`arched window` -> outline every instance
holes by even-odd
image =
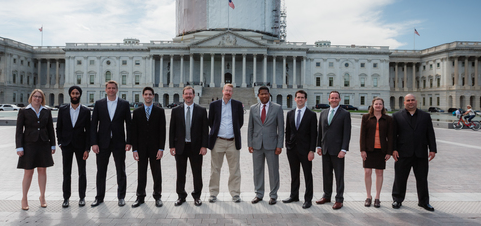
[[[350,80],[349,75],[347,72],[344,76],[344,85],[345,87],[349,87],[350,85]]]
[[[107,82],[111,80],[111,72],[109,71],[107,71],[105,75],[105,82]]]

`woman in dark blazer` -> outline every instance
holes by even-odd
[[[50,109],[45,108],[45,95],[41,89],[34,89],[28,99],[29,105],[25,108],[20,109],[18,113],[16,129],[16,146],[19,157],[17,168],[24,169],[24,176],[22,186],[23,197],[21,202],[23,211],[29,209],[27,197],[28,191],[30,187],[35,168],[37,168],[40,194],[39,198],[41,207],[46,208],[47,206],[45,199],[46,179],[46,168],[54,165],[52,156],[55,152],[55,140],[53,123]]]
[[[392,148],[392,117],[388,116],[384,107],[384,102],[382,98],[377,97],[373,99],[371,107],[368,114],[363,115],[361,124],[360,139],[360,146],[361,156],[363,160],[363,165],[365,173],[365,183],[367,195],[367,198],[364,205],[367,207],[371,206],[372,199],[371,192],[371,187],[372,181],[371,177],[373,168],[375,169],[376,175],[376,194],[374,203],[374,207],[379,208],[380,206],[380,199],[379,201],[383,180],[383,171],[386,165],[386,161],[391,157],[393,151]]]

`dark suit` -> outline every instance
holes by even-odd
[[[318,147],[322,147],[323,179],[323,187],[324,193],[323,198],[330,199],[332,194],[333,170],[336,178],[336,202],[343,203],[344,181],[344,172],[345,158],[338,158],[338,155],[341,150],[349,151],[349,145],[351,133],[351,120],[350,113],[339,106],[333,117],[330,125],[329,126],[328,119],[330,108],[322,111],[319,118]]]
[[[153,196],[156,200],[161,198],[161,193],[162,189],[161,185],[162,181],[161,168],[161,161],[156,159],[157,152],[164,149],[166,136],[166,123],[164,109],[152,105],[150,116],[148,122],[146,115],[145,104],[144,107],[137,108],[133,113],[131,138],[133,149],[134,150],[138,151],[139,160],[138,163],[138,175],[137,196],[141,198],[145,198],[146,194],[145,188],[147,181],[147,170],[149,161],[150,161],[151,171],[154,182],[153,191]]]
[[[87,183],[86,176],[86,160],[83,160],[83,153],[90,150],[90,110],[82,105],[78,105],[79,110],[77,121],[73,127],[70,112],[70,104],[59,107],[57,122],[57,135],[58,143],[62,150],[63,164],[63,193],[64,199],[69,199],[71,195],[71,182],[72,160],[74,153],[77,161],[79,180],[79,196],[81,199],[85,198],[86,187]]]
[[[169,148],[175,148],[176,152],[175,156],[177,173],[176,191],[180,199],[184,199],[188,196],[185,190],[185,179],[187,164],[187,160],[189,159],[192,171],[194,183],[194,191],[191,193],[195,200],[200,198],[203,185],[202,180],[202,164],[203,156],[199,154],[201,147],[207,148],[208,140],[208,122],[206,109],[196,104],[194,106],[191,116],[191,142],[185,142],[185,120],[184,105],[183,103],[173,109],[171,115],[169,138]]]
[[[308,160],[308,155],[310,151],[315,152],[317,135],[317,117],[316,113],[306,108],[304,114],[301,119],[298,130],[296,127],[296,118],[295,116],[297,108],[287,112],[286,123],[286,143],[287,155],[291,172],[291,192],[290,197],[294,199],[299,199],[300,175],[300,165],[302,165],[306,186],[305,196],[304,197],[305,201],[311,201],[313,196],[312,162]]]
[[[208,148],[212,150],[215,144],[219,130],[222,116],[222,103],[223,99],[211,102],[209,109],[209,125],[211,129],[210,131],[209,138]],[[233,99],[231,99],[232,117],[233,129],[235,141],[236,150],[240,150],[242,141],[241,140],[240,130],[243,125],[244,118],[243,111],[243,107],[241,102]]]
[[[103,99],[96,101],[94,110],[92,115],[91,128],[91,145],[99,145],[99,152],[97,155],[97,194],[96,199],[102,201],[105,195],[105,188],[107,171],[110,155],[112,153],[115,161],[117,177],[117,182],[118,186],[117,195],[119,199],[125,199],[126,189],[125,156],[126,156],[125,149],[126,144],[131,144],[130,139],[131,114],[128,101],[118,98],[117,106],[112,121],[110,118],[107,103],[107,98],[103,98]],[[127,132],[127,136],[125,136],[125,131]]]
[[[437,152],[434,130],[430,114],[418,109],[412,117],[406,108],[393,114],[393,123],[394,131],[393,135],[394,151],[398,151],[399,156],[398,160],[395,164],[395,175],[392,195],[395,202],[403,202],[405,197],[407,181],[412,167],[415,174],[419,204],[429,204],[428,182],[427,180],[429,163],[428,158],[428,147],[430,152]]]

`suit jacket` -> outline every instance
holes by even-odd
[[[284,123],[283,112],[282,107],[278,104],[271,102],[263,125],[260,114],[260,110],[262,106],[262,102],[251,106],[250,111],[248,127],[248,147],[252,147],[258,150],[263,147],[267,150],[274,150],[277,148],[283,148],[284,134]]]
[[[295,115],[296,109],[291,110],[287,113],[286,122],[286,129],[285,142],[287,151],[295,151],[302,154],[307,156],[308,152],[311,151],[315,152],[316,147],[317,135],[317,117],[316,113],[306,108],[298,129],[296,129],[295,122]]]
[[[324,155],[328,154],[337,156],[342,149],[349,151],[349,145],[351,134],[351,120],[350,113],[346,110],[340,107],[339,107],[333,117],[330,126],[328,123],[328,116],[330,108],[323,110],[320,115],[319,122],[319,128],[317,145],[322,148],[322,151]]]
[[[70,104],[64,105],[59,108],[57,120],[57,136],[58,144],[65,147],[71,144],[73,147],[89,151],[90,149],[90,121],[91,117],[90,114],[90,110],[84,106],[79,105],[79,114],[76,122],[73,127],[72,124],[70,114]]]
[[[375,139],[375,135],[376,131],[377,121],[376,117],[369,114],[363,114],[362,119],[360,133],[360,151],[374,151]],[[392,117],[387,115],[382,115],[379,121],[379,135],[381,147],[381,151],[385,154],[392,155],[393,150],[392,149],[393,139],[392,135],[393,131],[392,121]]]
[[[146,116],[145,107],[140,107],[134,110],[133,114],[131,138],[133,149],[139,151],[139,152],[152,150],[157,152],[160,148],[163,150],[165,146],[166,132],[166,121],[165,116],[164,109],[153,105],[152,107],[150,116],[148,122]]]
[[[417,118],[417,122],[413,125],[411,125],[411,121],[405,108],[404,109],[393,114],[393,125],[394,129],[393,138],[393,150],[398,151],[400,157],[410,157],[414,155],[419,158],[428,158],[428,147],[430,152],[437,152],[437,148],[435,139],[435,135],[430,114],[418,109],[416,110]]]
[[[210,125],[209,143],[208,147],[212,150],[214,147],[218,134],[220,126],[222,115],[222,105],[223,99],[211,102],[209,109],[209,127]],[[244,120],[242,102],[232,99],[231,98],[232,118],[233,130],[235,141],[235,145],[237,150],[241,150],[241,140],[240,129],[243,125]]]
[[[38,119],[34,110],[30,109],[21,108],[18,113],[17,119],[16,130],[16,148],[24,147],[24,144],[28,142],[31,143],[35,142],[39,140],[39,137],[43,141],[49,142],[50,146],[55,146],[55,132],[53,126],[53,122],[51,112],[51,110],[44,108],[40,111],[40,115]]]
[[[207,112],[205,108],[199,105],[195,104],[191,116],[192,116],[191,131],[191,143],[193,150],[200,150],[201,146],[202,147],[208,148],[208,135],[209,131],[208,127]],[[183,103],[173,109],[171,115],[170,127],[169,136],[169,148],[176,148],[176,154],[181,155],[185,147],[185,122],[184,103]]]
[[[130,109],[128,101],[118,98],[118,102],[114,116],[112,120],[110,118],[108,109],[107,104],[107,98],[103,98],[103,99],[96,101],[94,109],[92,116],[90,137],[91,145],[98,145],[102,149],[109,148],[110,141],[112,139],[116,149],[124,149],[126,144],[131,144],[130,138],[131,124],[131,116]],[[127,132],[127,138],[126,140],[125,131]]]

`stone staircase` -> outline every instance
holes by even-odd
[[[254,88],[234,88],[234,93],[232,97],[234,99],[242,102],[243,103],[245,108],[248,109],[252,105],[258,102],[257,97],[254,92]],[[199,105],[203,106],[204,107],[209,108],[209,105],[212,101],[212,97],[215,101],[217,98],[221,99],[222,97],[222,87],[204,87],[202,91],[202,97],[200,97],[199,101]]]

